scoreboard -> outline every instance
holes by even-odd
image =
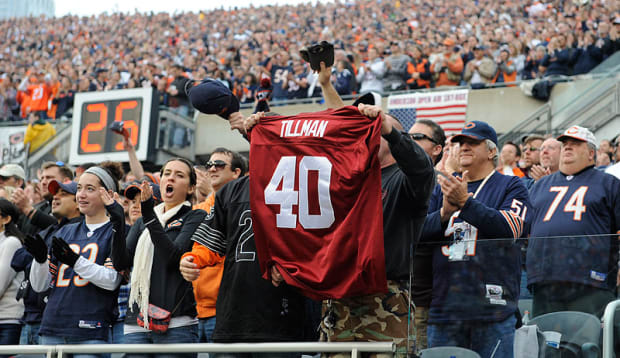
[[[156,134],[158,114],[158,104],[152,88],[141,88],[96,92],[76,93],[74,102],[70,157],[69,161],[73,166],[89,162],[96,163],[107,160],[125,162],[129,160],[123,145],[123,137],[109,129],[111,123],[117,121],[124,121],[124,127],[128,130],[139,160],[147,160],[155,150]]]

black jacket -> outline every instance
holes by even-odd
[[[125,241],[120,237],[115,237],[112,252],[112,258],[115,267],[118,271],[129,270],[132,266],[136,248],[139,238],[145,228],[149,229],[154,248],[149,303],[171,312],[176,308],[171,317],[182,316],[196,317],[195,302],[191,283],[184,280],[179,270],[179,263],[182,255],[191,250],[193,243],[190,238],[207,213],[201,210],[193,210],[188,205],[181,208],[177,214],[166,223],[166,228],[162,227],[154,212],[154,201],[150,199],[142,204],[142,217],[132,226]],[[135,324],[139,309],[135,305],[127,311],[126,323]]]

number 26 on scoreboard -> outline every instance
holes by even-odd
[[[80,151],[84,153],[95,153],[100,152],[105,149],[101,147],[103,143],[91,142],[89,138],[91,134],[103,133],[103,137],[106,137],[108,117],[108,110],[112,103],[116,103],[114,115],[114,121],[123,121],[123,111],[132,110],[136,109],[139,105],[137,100],[125,100],[121,101],[104,101],[99,103],[87,104],[85,110],[86,116],[95,115],[96,121],[88,123],[81,129],[80,136]],[[129,130],[131,138],[133,144],[137,147],[138,143],[138,124],[132,119],[124,119],[125,127]],[[124,146],[121,140],[114,145],[114,149],[118,151],[124,150]],[[105,142],[104,138],[101,142]]]
[[[299,215],[299,222],[304,229],[323,229],[328,228],[334,223],[335,219],[330,193],[330,185],[332,165],[327,157],[303,156],[299,162],[299,191],[294,191],[297,169],[297,156],[282,156],[269,182],[264,191],[265,203],[269,205],[280,205],[280,212],[276,216],[276,227],[281,228],[296,228]],[[318,171],[318,199],[320,214],[311,214],[309,202],[309,171]],[[298,205],[298,215],[293,213],[293,205]],[[281,189],[277,190],[281,183]]]

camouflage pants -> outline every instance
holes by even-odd
[[[327,342],[370,342],[391,341],[395,343],[397,347],[396,357],[407,357],[407,337],[408,321],[413,315],[415,309],[411,302],[411,313],[409,309],[408,289],[394,281],[388,281],[388,293],[325,301],[323,303],[323,318],[320,325],[320,341]],[[349,357],[350,353],[344,354],[330,354],[329,357],[334,358]],[[392,357],[393,354],[372,354],[376,358]],[[415,334],[410,334],[410,344],[415,341]]]

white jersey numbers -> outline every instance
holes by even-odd
[[[584,203],[585,196],[588,190],[588,186],[580,186],[572,195],[564,207],[563,212],[573,212],[573,221],[581,221],[582,217],[582,214],[586,212],[586,207]],[[543,219],[545,222],[550,220],[564,197],[568,191],[569,187],[567,186],[553,186],[549,188],[549,192],[557,192],[556,196],[549,207]]]
[[[276,227],[281,228],[297,228],[297,215],[293,213],[293,206],[298,205],[299,222],[304,229],[323,229],[328,228],[334,223],[335,219],[330,193],[330,187],[332,164],[326,157],[310,156],[303,156],[299,162],[299,170],[298,191],[295,190],[295,183],[297,168],[297,158],[293,156],[284,156],[280,160],[267,186],[264,191],[265,203],[269,205],[280,205],[280,211],[276,216]],[[310,197],[310,188],[314,185],[309,179],[314,177],[309,174],[314,171],[318,173],[317,183],[319,214],[311,214],[310,201],[314,199]]]

